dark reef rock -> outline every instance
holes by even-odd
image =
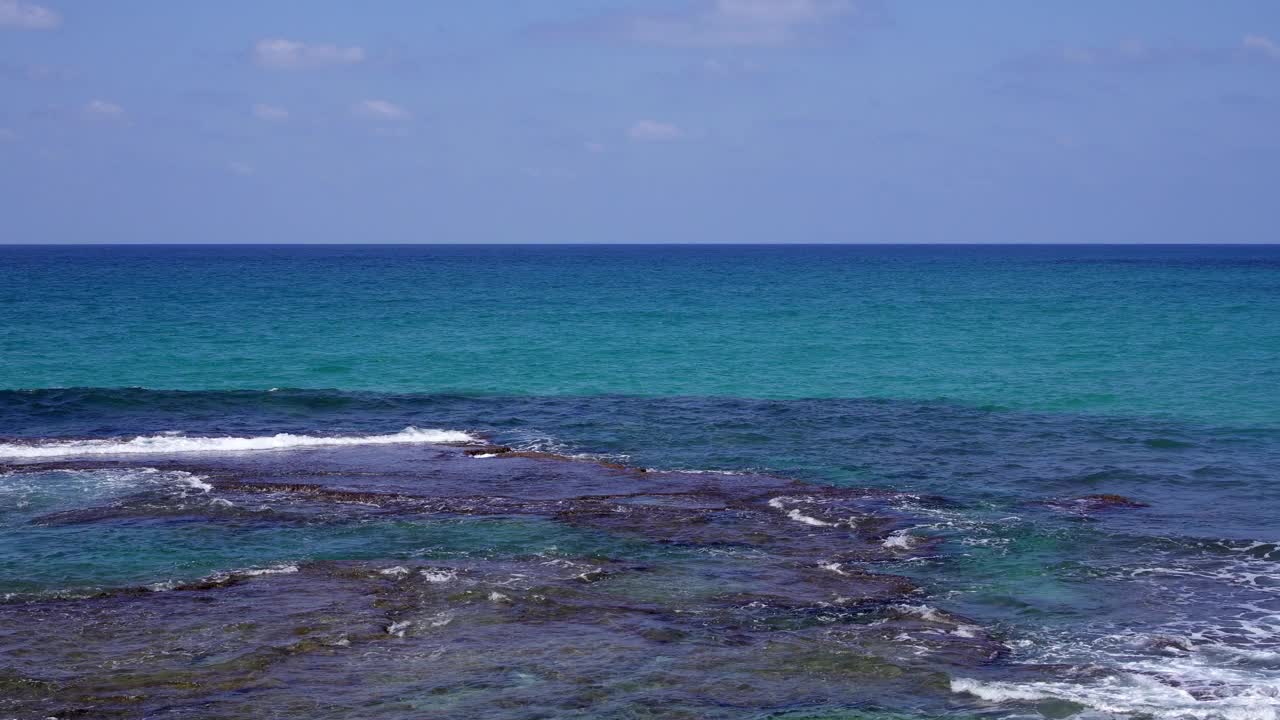
[[[736,717],[816,705],[860,705],[871,692],[915,698],[948,696],[947,672],[992,662],[1008,649],[975,621],[929,606],[927,592],[911,578],[873,571],[872,564],[911,558],[916,546],[886,547],[886,538],[923,522],[912,509],[946,501],[872,489],[823,487],[765,475],[659,472],[493,446],[324,449],[182,462],[148,457],[148,466],[198,473],[210,489],[157,487],[92,507],[44,514],[33,522],[44,527],[134,522],[205,524],[232,534],[243,528],[359,534],[382,528],[399,545],[366,545],[343,561],[309,559],[304,546],[293,563],[172,580],[164,585],[97,590],[79,598],[13,597],[0,605],[0,714],[22,717],[551,717],[590,710],[592,717]],[[99,460],[81,467],[118,467],[121,461]]]
[[[1072,498],[1044,501],[1040,504],[1065,512],[1086,515],[1097,512],[1120,509],[1137,509],[1149,507],[1148,503],[1142,502],[1119,494],[1092,494]]]

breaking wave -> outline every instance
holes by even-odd
[[[89,455],[210,453],[221,453],[331,446],[474,442],[479,439],[463,431],[407,427],[397,433],[354,436],[324,436],[283,433],[268,436],[246,437],[192,437],[181,435],[160,435],[140,436],[129,439],[103,439],[40,441],[29,443],[0,443],[0,458],[17,459],[84,456]]]

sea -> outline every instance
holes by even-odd
[[[536,718],[857,720],[931,718],[1275,720],[1280,717],[1280,245],[941,245],[0,246],[0,718]]]

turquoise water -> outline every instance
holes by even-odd
[[[972,405],[1193,418],[1221,424],[1275,424],[1280,403],[1280,250],[1275,247],[658,247],[275,247],[3,248],[0,252],[0,307],[4,307],[2,388],[139,387],[172,389],[329,388],[411,392],[512,394],[947,399]]]
[[[0,715],[122,717],[1054,718],[1277,720],[1280,703],[1280,247],[342,247],[0,247]]]

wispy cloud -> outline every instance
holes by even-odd
[[[366,58],[363,48],[356,46],[342,47],[329,44],[312,44],[280,38],[260,39],[254,46],[252,56],[255,63],[264,68],[289,70],[290,69],[308,69],[358,64]]]
[[[651,120],[639,120],[628,129],[627,134],[631,140],[642,142],[661,142],[679,140],[688,136],[681,128],[674,124]]]
[[[1028,54],[1013,58],[1003,64],[1004,69],[1019,72],[1039,72],[1078,69],[1112,70],[1119,71],[1149,69],[1165,69],[1193,65],[1210,66],[1242,63],[1280,61],[1280,45],[1261,35],[1251,34],[1245,36],[1238,45],[1230,47],[1151,45],[1138,41],[1112,46],[1067,46]]]
[[[623,12],[544,29],[550,35],[563,37],[584,36],[616,40],[642,45],[697,48],[776,47],[817,42],[859,23],[879,17],[878,4],[869,0],[695,0],[681,11],[664,13],[646,12]]]
[[[74,78],[77,74],[68,69],[56,66],[44,64],[16,64],[0,63],[0,77],[5,77],[35,82],[45,82],[66,81]]]
[[[724,78],[728,77],[753,75],[759,73],[762,69],[762,64],[748,59],[734,59],[708,58],[694,68],[695,72],[704,77]]]
[[[10,129],[6,128],[0,128],[0,142],[12,142],[17,141],[18,137],[17,133]]]
[[[1251,34],[1245,36],[1242,42],[1243,48],[1248,52],[1253,53],[1272,60],[1280,60],[1280,45],[1268,38],[1260,35],[1255,35]]]
[[[411,135],[410,131],[403,126],[382,126],[376,127],[372,130],[372,134],[379,137],[397,139],[409,138]]]
[[[0,28],[9,28],[27,30],[48,30],[61,26],[62,18],[60,14],[50,9],[40,5],[22,0],[0,0]]]
[[[98,99],[93,99],[85,105],[84,110],[87,115],[103,118],[114,119],[120,119],[124,117],[125,113],[124,109],[119,105],[109,101]]]
[[[359,117],[382,120],[405,120],[411,117],[411,113],[399,106],[386,100],[376,100],[370,99],[356,103],[352,108],[352,113]]]
[[[285,108],[261,103],[257,103],[252,108],[252,112],[253,116],[261,120],[272,122],[281,122],[288,119],[289,113]]]
[[[250,176],[256,174],[256,168],[249,164],[242,161],[230,161],[227,165],[227,170],[233,174],[241,176]]]

